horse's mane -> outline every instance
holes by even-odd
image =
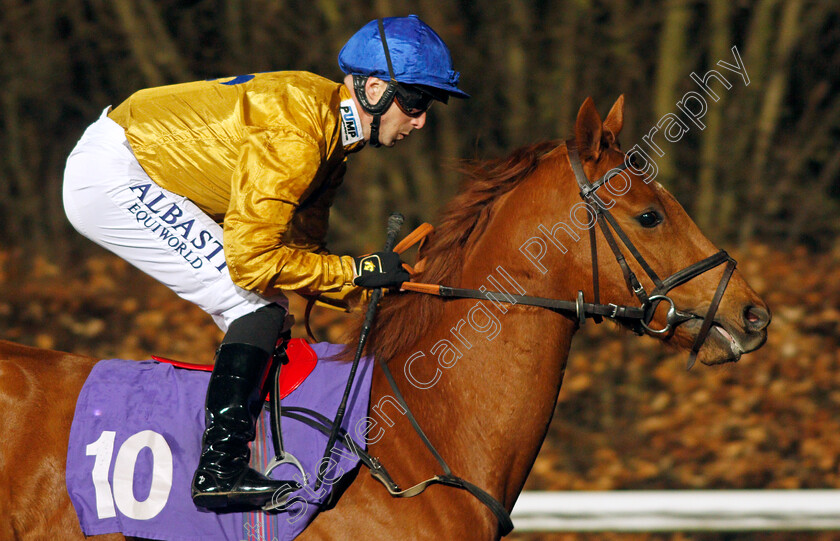
[[[484,230],[494,203],[499,197],[512,189],[535,169],[543,156],[558,146],[558,141],[546,141],[521,147],[503,159],[464,161],[458,169],[465,177],[459,192],[443,209],[434,232],[427,239],[417,258],[426,258],[425,269],[414,279],[421,283],[441,284],[456,287],[460,284],[462,263],[467,252]],[[387,295],[381,302],[365,349],[388,361],[397,353],[413,345],[423,336],[442,309],[444,300],[431,295],[407,293]],[[362,323],[360,318],[349,330],[346,354],[353,356]]]

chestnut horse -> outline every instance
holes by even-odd
[[[404,293],[383,299],[370,345],[388,363],[407,402],[425,433],[456,474],[487,491],[510,512],[535,460],[551,420],[578,318],[539,307]],[[573,224],[581,200],[565,144],[541,143],[517,150],[509,158],[476,166],[460,194],[445,209],[439,226],[422,251],[426,264],[417,281],[474,289],[508,283],[528,295],[574,300],[581,290],[586,299],[594,299],[592,256],[587,232],[574,236],[554,224]],[[4,408],[0,426],[0,539],[83,538],[63,483],[67,440],[77,395],[95,359],[0,343],[0,402]],[[435,484],[419,497],[394,500],[374,478],[363,473],[351,483],[333,510],[319,514],[301,537],[305,539],[499,539],[499,521],[487,508],[465,491]],[[666,189],[635,169],[626,169],[633,188],[608,186],[612,216],[652,268],[666,277],[717,252]],[[370,454],[380,459],[396,482],[406,487],[442,472],[416,435],[381,370],[375,370],[371,397]],[[697,360],[707,365],[732,361],[764,344],[770,313],[762,301],[736,270],[730,279]],[[590,98],[582,106],[573,131],[585,176],[594,181],[625,161],[616,139],[623,125],[623,100],[620,96],[603,123]],[[679,310],[701,316],[682,322],[673,332],[656,336],[678,348],[689,348],[699,331],[725,269],[716,267],[676,287],[669,295]],[[638,304],[600,230],[596,244],[601,300],[630,307]],[[654,284],[628,253],[627,262],[648,290]],[[665,309],[657,309],[650,327],[665,325]]]

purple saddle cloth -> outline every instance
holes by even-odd
[[[85,535],[113,533],[163,540],[281,541],[295,538],[310,522],[328,496],[331,485],[358,465],[358,457],[351,451],[354,444],[340,437],[329,462],[322,464],[325,481],[319,491],[314,491],[315,480],[328,437],[303,423],[284,416],[282,420],[283,448],[298,458],[307,474],[306,486],[291,495],[282,513],[247,512],[219,513],[196,509],[190,497],[191,479],[199,458],[204,422],[204,400],[210,373],[183,369],[154,361],[103,360],[95,365],[78,398],[68,446],[66,485]],[[342,346],[322,342],[312,346],[320,360],[310,376],[282,402],[282,409],[309,408],[332,420],[339,406],[352,364],[325,360],[339,352]],[[364,449],[372,367],[371,358],[361,359],[342,426],[358,448]],[[262,472],[273,455],[267,407],[258,421],[257,438],[252,447],[251,465]],[[272,478],[302,481],[296,467],[284,464],[271,473]]]

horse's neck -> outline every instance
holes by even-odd
[[[519,493],[545,436],[556,401],[574,328],[567,319],[546,310],[512,306],[505,315],[498,313],[498,333],[493,336],[493,330],[476,332],[489,318],[474,312],[471,327],[469,312],[479,302],[465,300],[450,303],[436,326],[412,350],[391,364],[405,398],[429,438],[457,475],[477,484],[509,506]],[[396,452],[415,465],[403,472],[418,478],[441,472],[437,463],[421,460],[429,455],[403,422],[394,435],[398,442]],[[444,338],[463,355],[450,368],[452,358],[444,355]],[[404,359],[415,359],[406,375]],[[489,303],[480,303],[490,310]]]
[[[447,301],[440,316],[418,343],[391,359],[390,366],[408,403],[426,434],[456,475],[476,484],[510,508],[520,492],[546,434],[553,413],[575,327],[571,320],[545,309],[521,306],[500,307],[497,303],[467,299]],[[555,222],[553,207],[563,204],[553,200],[551,206],[541,194],[548,193],[544,183],[557,182],[556,178],[528,180],[495,202],[489,222],[463,257],[460,283],[446,284],[474,289],[483,284],[490,289],[572,299],[581,279],[587,275],[581,262],[587,260],[580,245],[572,245],[550,274],[540,273],[518,250],[520,243],[532,236],[538,222],[529,219],[523,226],[521,209],[528,209],[547,223]],[[389,464],[396,463],[395,478],[404,487],[442,472],[404,418],[398,419],[372,451]],[[391,392],[380,372],[374,379],[374,400],[386,399]],[[524,291],[507,288],[500,274],[513,278]],[[487,518],[487,510],[474,500],[470,500],[477,517]],[[374,417],[387,410],[394,417],[395,407],[384,405]]]

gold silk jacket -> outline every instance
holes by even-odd
[[[342,146],[339,104],[351,95],[344,85],[307,72],[275,72],[152,88],[136,92],[108,115],[126,130],[127,138],[141,166],[158,185],[189,199],[218,222],[224,221],[224,251],[232,279],[238,286],[270,297],[285,289],[315,292],[341,291],[340,298],[355,292],[352,257],[326,254],[325,243],[330,205],[345,172],[347,153],[360,149],[364,141]]]

